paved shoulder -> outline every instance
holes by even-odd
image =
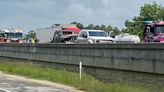
[[[22,77],[12,75],[8,75],[6,74],[0,73],[0,92],[83,92],[75,89],[75,88],[67,86],[54,83],[48,81],[44,81],[29,79]]]

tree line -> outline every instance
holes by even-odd
[[[81,29],[88,29],[99,30],[103,30],[107,32],[109,32],[114,31],[112,32],[116,35],[120,34],[121,30],[120,32],[119,28],[115,27],[113,27],[110,25],[107,26],[102,24],[103,25],[98,25],[90,24],[86,26],[85,26],[81,23],[75,22],[70,23],[72,24],[76,24],[77,27]]]

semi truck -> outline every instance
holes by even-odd
[[[45,28],[42,28],[36,29],[36,38],[38,39],[38,43],[64,43],[76,41],[74,40],[77,38],[78,34],[80,31],[80,29],[75,26],[77,25],[71,24],[54,24],[53,26]]]
[[[164,43],[164,21],[157,22],[149,21],[145,21],[145,25],[146,24],[143,32],[143,36],[144,42],[157,42]]]

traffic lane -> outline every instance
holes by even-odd
[[[74,88],[68,86],[57,84],[50,82],[46,81],[42,81],[36,80],[28,79],[21,77],[11,75],[7,75],[2,73],[0,73],[0,92],[83,92],[78,90],[77,90]]]

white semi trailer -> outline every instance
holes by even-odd
[[[38,39],[38,43],[56,43],[65,42],[67,40],[71,39],[73,37],[77,36],[77,35],[80,31],[80,29],[75,26],[77,25],[71,24],[64,24],[66,25],[60,24],[55,24],[51,27],[43,28],[36,29],[36,38]]]
[[[53,40],[53,36],[55,32],[57,29],[60,30],[61,30],[61,28],[57,28],[52,26],[53,27],[42,28],[36,29],[36,38],[38,39],[38,43],[49,43]]]

